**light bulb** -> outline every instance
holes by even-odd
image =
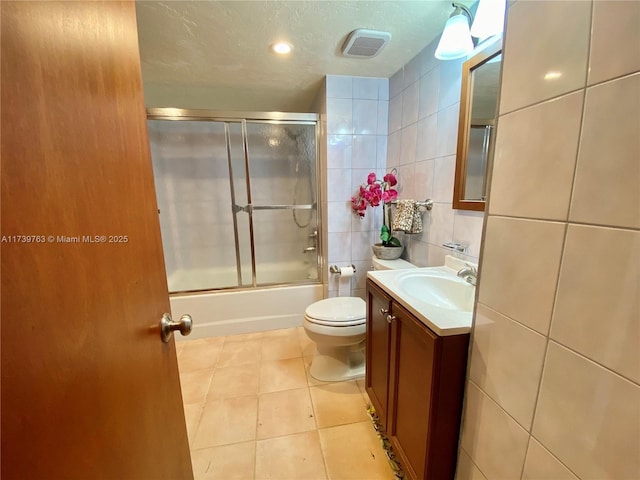
[[[271,45],[271,51],[274,53],[281,55],[285,55],[291,52],[293,48],[291,44],[284,42],[279,42]]]
[[[436,58],[442,60],[450,60],[463,57],[471,53],[474,48],[469,29],[469,24],[467,16],[462,13],[449,18],[447,21],[439,43],[435,53]]]
[[[481,39],[502,33],[503,29],[505,12],[505,0],[480,0],[476,14],[470,31],[472,36]]]

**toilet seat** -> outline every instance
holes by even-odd
[[[366,323],[366,303],[361,298],[355,297],[335,297],[316,302],[310,305],[305,311],[305,318],[308,322],[320,325],[334,327],[348,327],[360,325]]]

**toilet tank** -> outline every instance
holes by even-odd
[[[417,268],[416,266],[407,261],[402,259],[390,260],[383,260],[376,257],[372,255],[372,264],[374,270],[389,270],[402,269]]]

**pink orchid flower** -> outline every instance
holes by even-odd
[[[383,180],[379,180],[374,172],[369,173],[365,184],[360,185],[357,195],[351,198],[352,209],[354,213],[364,218],[366,210],[369,206],[374,207],[394,201],[398,198],[398,191],[392,187],[398,184],[395,170],[384,175]]]
[[[387,173],[383,178],[384,182],[388,183],[391,187],[395,186],[397,184],[397,180],[395,175],[392,173]]]
[[[379,206],[382,202],[383,224],[380,236],[383,246],[400,246],[399,240],[390,234],[391,216],[391,207],[389,204],[398,198],[398,193],[396,189],[392,188],[398,184],[395,168],[384,176],[382,180],[377,179],[375,172],[368,173],[366,183],[361,185],[357,195],[351,198],[352,209],[360,218],[364,218],[366,210],[369,206],[374,207]]]
[[[398,198],[398,194],[396,190],[394,189],[390,189],[385,191],[384,191],[382,195],[382,201],[386,203],[390,202],[397,199]]]

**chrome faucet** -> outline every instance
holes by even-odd
[[[462,278],[471,285],[476,286],[477,278],[477,269],[473,266],[465,263],[466,266],[457,272],[457,276]]]

